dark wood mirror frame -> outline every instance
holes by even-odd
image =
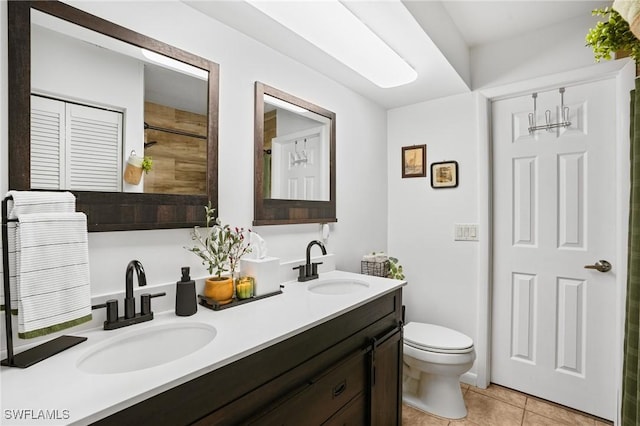
[[[335,113],[260,82],[255,82],[254,160],[254,226],[288,224],[337,222],[336,211],[336,119]],[[330,119],[330,197],[329,201],[316,201],[273,199],[265,199],[263,192],[263,171],[264,133],[264,94],[266,94],[301,107]]]
[[[9,190],[30,190],[30,98],[31,88],[30,9],[35,9],[123,41],[173,58],[205,70],[209,72],[208,90],[207,183],[206,195],[189,195],[72,191],[76,196],[76,210],[87,213],[88,231],[104,231],[173,228],[183,228],[203,224],[205,220],[204,206],[209,202],[217,208],[218,182],[217,170],[219,65],[215,63],[95,16],[57,1],[9,1],[8,6],[8,83]]]

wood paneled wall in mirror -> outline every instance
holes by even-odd
[[[336,222],[335,121],[335,113],[309,102],[257,81],[255,87],[255,99],[254,218],[253,225],[262,225]]]
[[[189,227],[204,223],[204,207],[209,201],[217,207],[217,154],[219,66],[215,63],[57,1],[13,1],[8,3],[9,67],[9,188],[19,190],[70,190],[75,193],[77,208],[87,214],[89,231],[99,231]],[[152,168],[137,184],[124,173],[129,159],[144,158],[152,159]]]
[[[193,194],[206,194],[207,153],[206,148],[206,115],[180,110],[170,107],[150,102],[145,102],[145,119],[144,154],[153,159],[153,167],[144,177],[144,193]]]

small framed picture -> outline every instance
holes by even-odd
[[[445,162],[431,163],[431,186],[434,188],[452,188],[457,187],[459,182],[458,175],[458,163],[455,161],[447,161]]]
[[[402,147],[402,178],[421,177],[426,177],[426,145],[414,145],[412,146]]]

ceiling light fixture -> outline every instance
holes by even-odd
[[[381,88],[397,87],[414,81],[417,77],[416,71],[348,9],[337,0],[317,1],[272,1],[246,0],[249,4],[352,69]]]
[[[293,112],[298,113],[303,113],[308,112],[306,109],[274,97],[264,94],[264,102],[280,108],[286,109]]]
[[[166,68],[173,69],[174,71],[178,71],[182,73],[191,75],[202,80],[208,80],[208,71],[174,59],[152,51],[150,51],[144,48],[141,48],[143,56],[149,60]]]

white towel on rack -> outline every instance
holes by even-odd
[[[75,196],[69,192],[26,191],[9,191],[7,195],[13,197],[8,206],[8,217],[15,220],[20,214],[41,213],[66,213],[75,212]]]
[[[18,303],[18,333],[21,338],[32,338],[77,325],[91,320],[91,306],[88,252],[87,223],[85,213],[30,213],[18,215],[19,255],[17,259],[18,275],[17,289]]]
[[[19,214],[40,213],[68,213],[75,212],[75,197],[72,193],[68,192],[28,191],[12,191],[7,192],[7,196],[14,198],[8,202],[8,219],[17,219]],[[9,259],[10,291],[12,296],[11,305],[14,312],[17,310],[18,304],[16,282],[17,284],[17,271],[16,256],[18,256],[17,249],[19,246],[19,236],[16,232],[16,222],[8,222],[8,247]],[[4,287],[0,284],[0,305],[4,310]],[[3,272],[0,261],[0,282],[2,282]],[[0,240],[0,249],[2,248]]]

